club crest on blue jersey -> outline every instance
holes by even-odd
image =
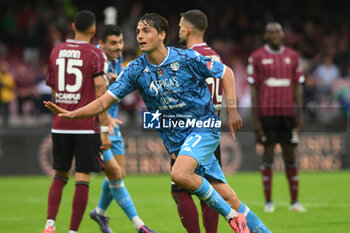
[[[170,64],[170,66],[173,71],[177,71],[180,67],[179,63],[178,62],[174,62]]]

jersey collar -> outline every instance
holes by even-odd
[[[81,41],[72,39],[67,39],[66,42],[70,43],[83,44],[87,44],[89,43],[85,41]]]
[[[156,68],[159,67],[164,64],[167,60],[169,56],[171,48],[169,47],[167,47],[167,55],[159,65],[156,65],[149,62],[146,57],[146,55],[144,52],[144,58],[148,65],[149,64],[151,66]]]
[[[202,42],[204,43],[195,44],[190,48],[193,49],[195,47],[203,46],[207,46],[206,42]]]
[[[277,51],[276,51],[272,49],[271,48],[267,43],[266,45],[265,43],[264,48],[268,53],[276,55],[281,54],[284,52],[285,48],[282,44],[281,48]]]

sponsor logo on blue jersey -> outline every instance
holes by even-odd
[[[162,63],[155,65],[148,62],[145,54],[130,62],[124,69],[122,73],[110,88],[109,91],[118,101],[133,91],[137,89],[143,99],[148,112],[143,112],[143,130],[156,129],[160,134],[165,146],[169,152],[178,151],[181,147],[184,140],[188,135],[192,129],[200,128],[219,134],[221,123],[215,111],[214,105],[211,100],[210,92],[205,80],[209,77],[221,78],[224,74],[225,68],[223,64],[218,62],[212,62],[209,58],[202,56],[191,49],[187,50],[183,50],[171,47],[168,47],[168,52],[167,56]],[[178,114],[189,115],[188,117],[182,116]]]

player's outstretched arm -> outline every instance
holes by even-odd
[[[235,132],[241,128],[242,126],[242,120],[237,110],[236,94],[235,89],[235,83],[233,71],[228,67],[226,65],[226,70],[223,76],[223,86],[226,98],[227,117],[228,119],[227,120],[228,126],[230,130],[232,138],[235,139]]]
[[[91,102],[87,105],[73,111],[67,111],[67,110],[60,107],[50,101],[44,101],[45,107],[46,107],[51,110],[54,114],[56,114],[60,117],[67,119],[89,118],[90,117],[97,115],[105,111],[117,101],[112,97],[112,96],[107,93],[106,93],[97,99]]]

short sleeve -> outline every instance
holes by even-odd
[[[295,74],[293,78],[293,83],[304,83],[305,79],[305,78],[303,74],[303,68],[301,59],[297,54],[296,59],[295,70],[294,72]]]
[[[138,75],[137,70],[134,66],[132,61],[128,66],[126,66],[124,70],[120,73],[115,82],[110,86],[108,91],[106,92],[109,94],[115,99],[116,99],[118,103],[121,99],[136,89],[136,86],[135,79]]]
[[[251,56],[248,58],[247,73],[247,81],[250,85],[251,84],[259,83],[257,79],[256,71],[257,71],[256,61],[257,59],[255,57]]]
[[[224,75],[226,68],[226,66],[220,62],[211,59],[200,54],[196,51],[192,50],[186,50],[189,58],[191,59],[188,63],[190,68],[194,73],[198,74],[199,78],[201,78],[204,80],[209,77],[220,78]]]
[[[94,50],[92,50],[91,66],[93,77],[94,77],[105,74],[104,73],[105,69],[107,63],[106,58],[102,50],[98,48],[94,48]]]

